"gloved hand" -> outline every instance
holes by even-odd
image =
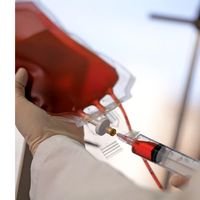
[[[52,116],[26,99],[25,96],[25,87],[27,83],[28,79],[28,72],[22,68],[17,71],[15,79],[16,83],[15,89],[16,91],[15,99],[16,105],[16,125],[18,129],[22,135],[29,146],[31,152],[34,154],[39,144],[46,139],[54,135],[65,135],[84,144],[84,137],[83,128],[79,128],[74,124],[68,122],[66,118],[58,116]]]
[[[179,188],[183,186],[189,182],[189,178],[183,176],[177,175],[172,175],[174,176],[170,177],[170,181],[169,181],[172,186]]]

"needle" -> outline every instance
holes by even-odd
[[[134,139],[128,136],[124,135],[120,133],[117,133],[117,136],[122,140],[126,142],[127,144],[132,145],[132,144],[134,141]]]

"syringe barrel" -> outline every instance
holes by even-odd
[[[200,169],[200,161],[192,158],[186,155],[172,149],[147,137],[141,134],[138,134],[132,144],[132,152],[142,157],[159,165],[171,171],[184,176],[189,176],[195,171],[199,169]]]

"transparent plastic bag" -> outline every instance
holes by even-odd
[[[125,68],[115,61],[104,55],[95,51],[76,35],[68,32],[62,24],[45,8],[40,1],[17,1],[16,6],[16,68],[31,66],[27,69],[31,75],[28,85],[27,98],[50,113],[56,115],[66,116],[71,122],[75,122],[77,126],[81,126],[89,122],[96,120],[100,120],[106,117],[111,121],[111,124],[117,124],[117,118],[112,111],[119,105],[113,99],[113,94],[121,103],[131,97],[130,91],[135,79]],[[55,85],[52,81],[59,82],[53,78],[42,88],[43,81],[48,79],[49,71],[50,69],[55,71],[50,75],[55,77],[59,68],[56,62],[56,55],[49,56],[48,59],[41,56],[47,54],[48,48],[45,49],[43,44],[41,43],[50,35],[42,36],[34,43],[34,36],[38,37],[39,33],[43,33],[47,30],[64,44],[66,49],[73,43],[77,48],[79,53],[72,54],[72,50],[68,49],[68,52],[71,53],[69,59],[74,56],[74,58],[77,63],[67,71],[74,70],[78,66],[77,71],[74,71],[73,78],[74,83],[81,82],[78,84],[74,84],[70,90],[66,87],[59,93],[54,95],[52,91]],[[87,72],[88,68],[82,69],[81,65],[85,65],[90,62],[89,57],[96,59],[96,63],[101,67],[103,66],[105,70],[100,74],[101,70],[94,65],[89,69],[92,69],[94,74],[100,81],[90,81],[89,85],[94,85],[94,87],[88,93],[88,87],[81,88],[89,78]],[[88,98],[96,92],[98,93],[101,89],[104,91],[94,97],[84,103],[84,93]],[[57,77],[61,86],[66,81],[64,77]],[[46,63],[50,63],[55,61],[54,65],[56,67],[51,69]],[[111,71],[110,76],[104,77],[107,69]],[[63,110],[62,104],[69,106]],[[101,87],[101,83],[103,86],[103,80],[105,82],[103,90]],[[38,53],[38,51],[43,48],[44,48],[43,52]],[[37,89],[34,92],[34,88],[37,83]],[[41,65],[42,61],[46,66],[45,67]],[[54,90],[58,92],[57,85]],[[53,44],[49,39],[48,44]],[[52,45],[52,50],[57,45]],[[110,85],[108,79],[112,79]],[[47,94],[42,98],[40,97],[44,94]],[[57,97],[54,103],[51,102]],[[79,99],[82,104],[79,106]],[[75,89],[79,92],[74,93]],[[35,56],[33,56],[34,52],[35,47]],[[95,92],[95,84],[97,88]],[[95,75],[95,70],[98,71]],[[50,102],[45,104],[45,101]],[[84,80],[81,79],[85,76]],[[62,74],[62,70],[59,75]]]

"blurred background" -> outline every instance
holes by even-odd
[[[198,33],[198,29],[192,24],[153,19],[151,15],[156,14],[190,20],[196,19],[200,14],[200,0],[170,0],[166,1],[158,0],[103,0],[99,1],[95,0],[41,0],[40,2],[53,14],[64,27],[68,31],[77,35],[96,51],[101,52],[119,62],[126,68],[136,77],[136,81],[132,91],[132,98],[125,102],[124,105],[134,129],[139,130],[144,134],[160,142],[177,149],[193,157],[200,158],[200,56],[199,56],[191,69],[192,57],[196,40]],[[125,150],[108,160],[109,163],[124,173],[136,183],[149,188],[156,189],[156,186],[147,171],[141,159],[132,154],[126,153],[126,147],[123,147]],[[16,129],[16,184],[19,180],[22,163],[24,147],[22,139]],[[165,170],[157,166],[153,165],[152,166],[159,178],[165,186],[169,177]],[[200,50],[195,53],[200,55]]]

